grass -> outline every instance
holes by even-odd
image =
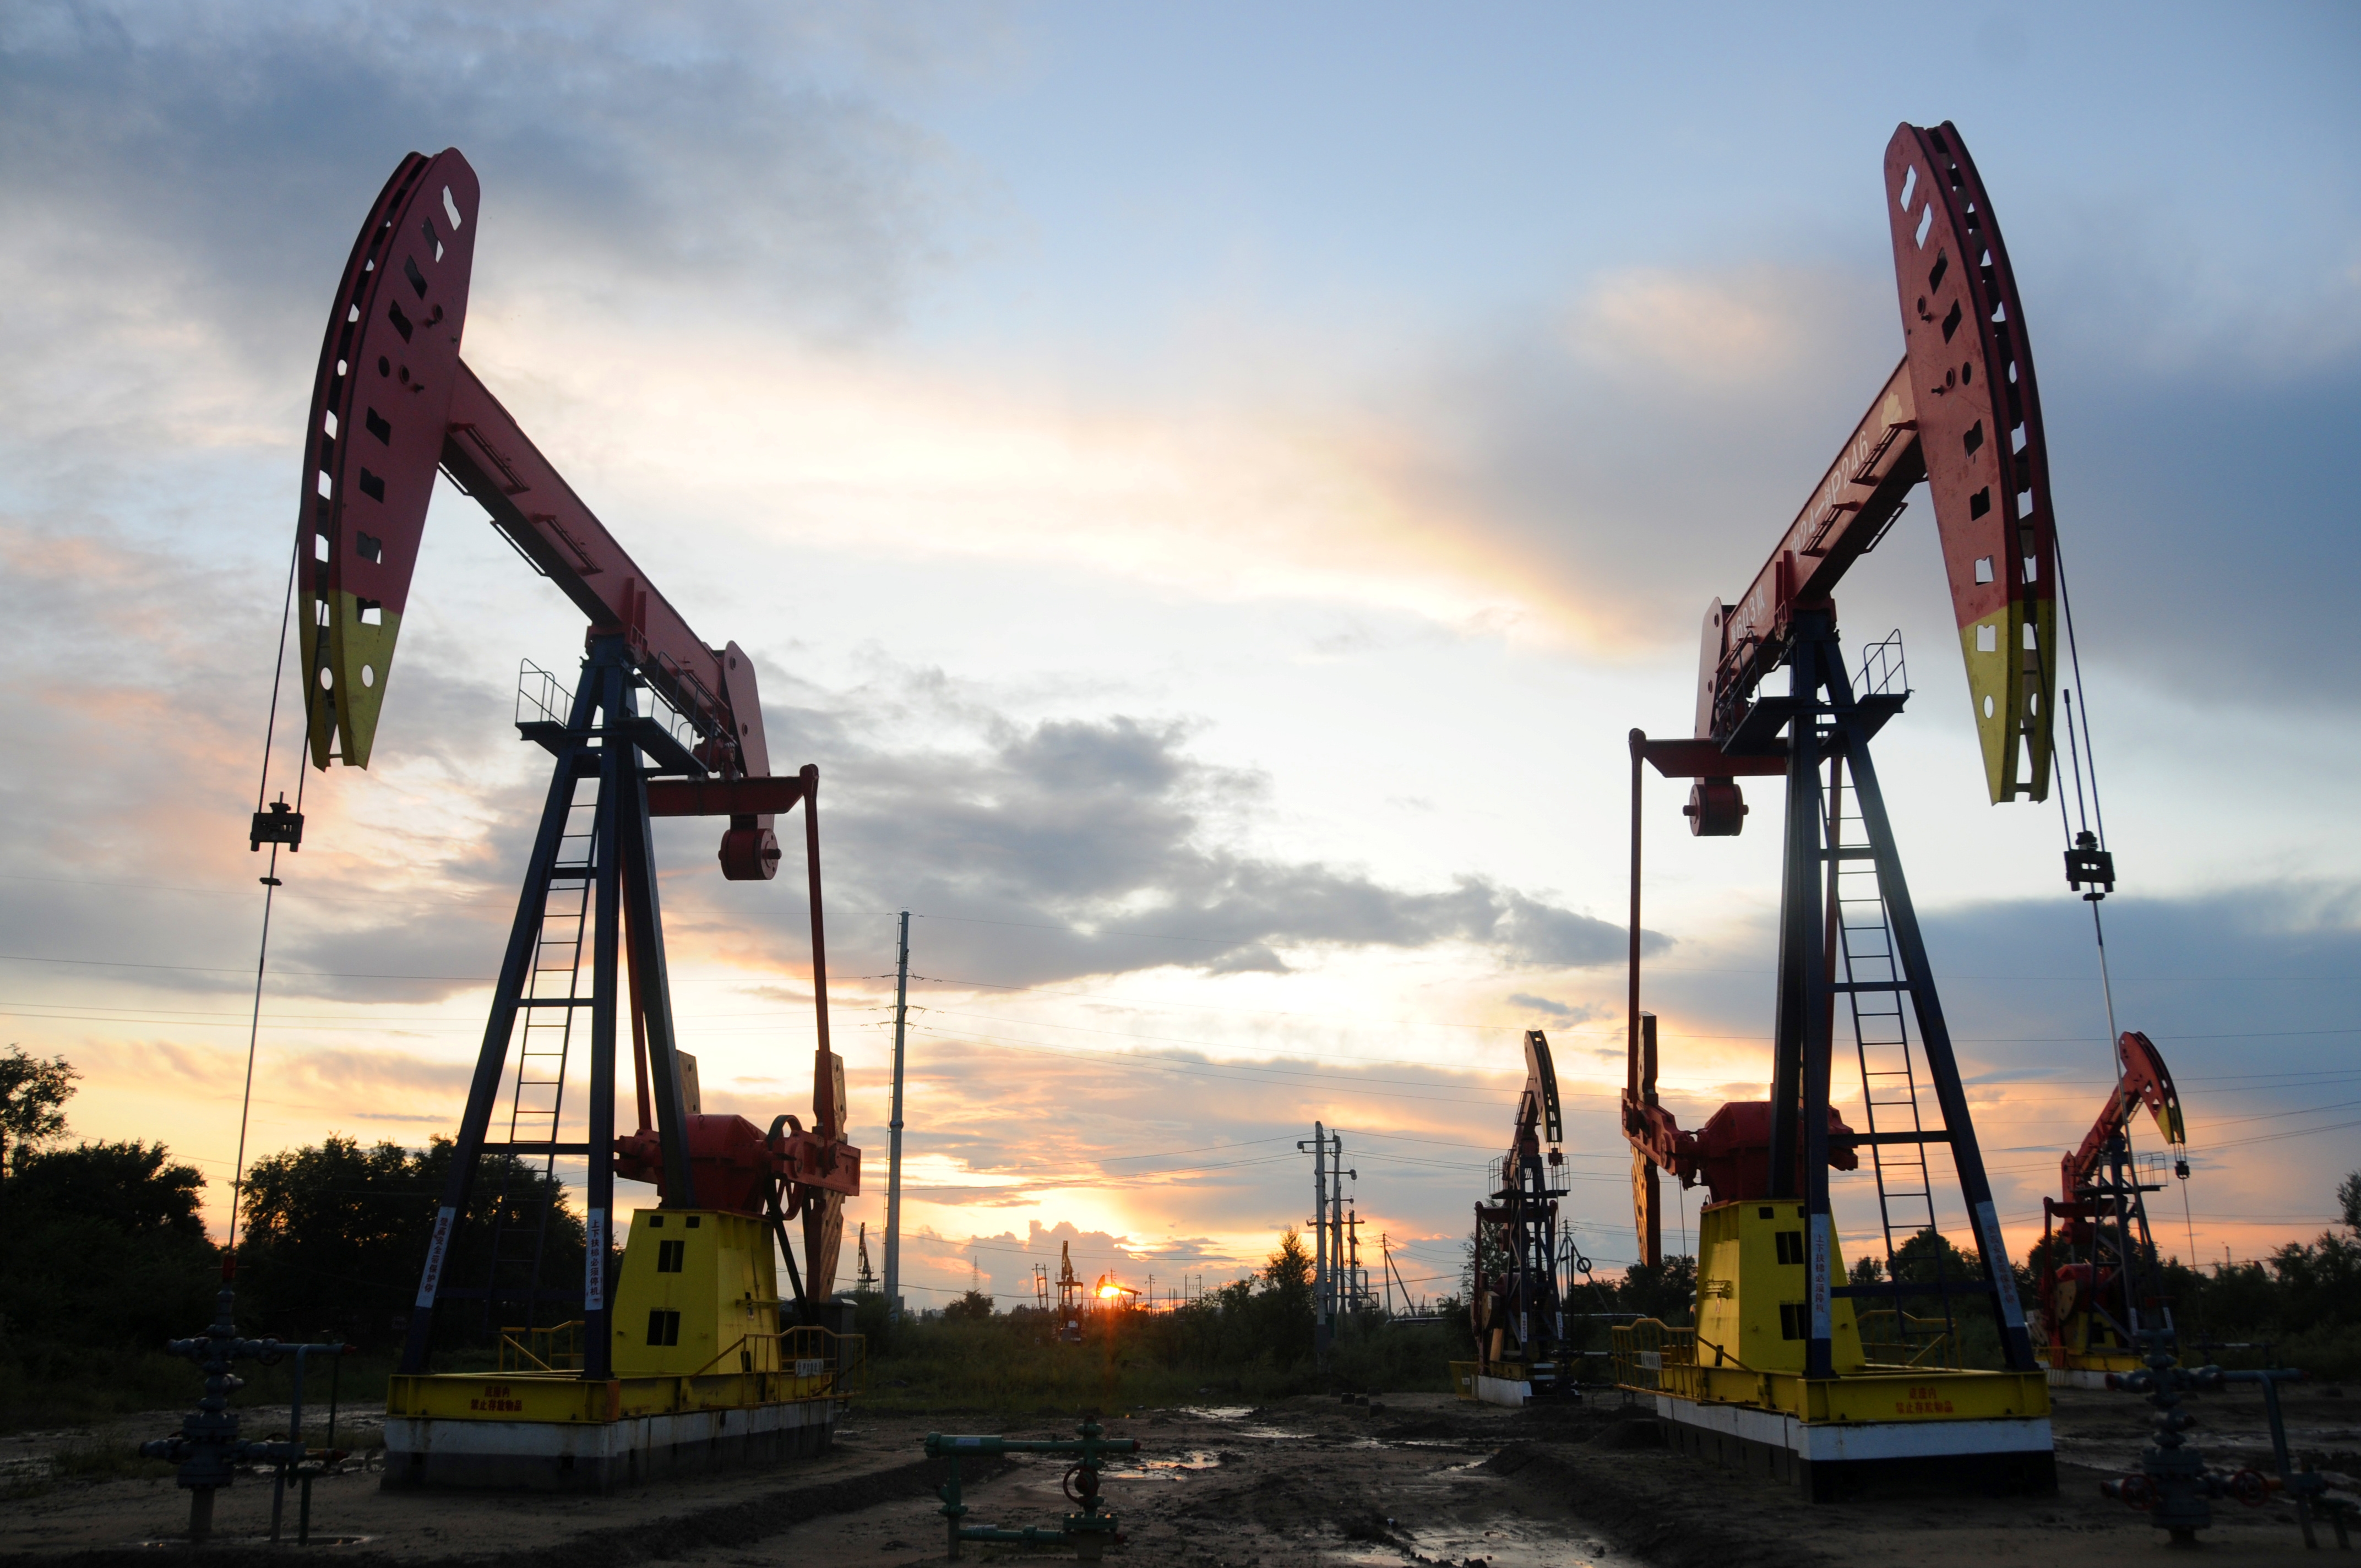
[[[1090,1320],[1083,1343],[1051,1340],[1047,1321],[1028,1314],[976,1321],[906,1321],[879,1338],[872,1352],[864,1407],[904,1413],[966,1412],[1073,1420],[1085,1412],[1209,1404],[1265,1404],[1302,1393],[1376,1389],[1447,1391],[1451,1387],[1447,1363],[1461,1352],[1455,1336],[1442,1328],[1352,1324],[1341,1337],[1324,1374],[1305,1356],[1290,1362],[1270,1354],[1245,1361],[1213,1362],[1176,1353],[1160,1323],[1139,1314]]]
[[[0,1432],[59,1427],[88,1427],[139,1413],[193,1409],[203,1390],[203,1376],[194,1363],[151,1350],[110,1353],[79,1348],[41,1347],[27,1354],[20,1345],[16,1356],[0,1356]],[[328,1358],[311,1358],[305,1371],[306,1416],[324,1418],[332,1386],[344,1407],[381,1407],[395,1360],[389,1354],[346,1356],[340,1374]],[[292,1355],[269,1367],[247,1360],[235,1368],[246,1384],[229,1400],[234,1410],[290,1403],[293,1393]],[[488,1354],[447,1358],[452,1370],[493,1364]]]
[[[89,1483],[121,1479],[168,1478],[173,1475],[176,1468],[169,1462],[140,1457],[137,1447],[146,1437],[125,1428],[104,1431],[93,1437],[61,1445],[50,1457],[50,1475],[56,1481]]]

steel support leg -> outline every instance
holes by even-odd
[[[1913,1005],[1963,1198],[1983,1264],[1986,1288],[2009,1371],[2036,1371],[2037,1367],[2013,1269],[1935,982],[1868,745],[1845,726],[1839,730],[1893,931],[1895,948],[1908,980]],[[1839,663],[1830,671],[1833,692],[1848,713],[1853,705],[1849,683]]]
[[[596,754],[589,741],[599,694],[599,671],[586,667],[569,715],[566,743],[557,755],[540,827],[531,854],[470,1088],[424,1261],[399,1368],[404,1374],[423,1373],[427,1367],[434,1314],[445,1267],[459,1239],[462,1222],[490,1122],[498,1102],[519,1007],[533,966],[551,882],[573,803],[576,783]]]
[[[1800,1157],[1808,1132],[1806,1067],[1813,1025],[1824,1009],[1815,1006],[1815,992],[1826,991],[1819,909],[1820,784],[1817,710],[1820,678],[1820,639],[1807,630],[1798,640],[1791,656],[1789,751],[1769,1158],[1768,1192],[1775,1199],[1799,1199],[1798,1169],[1809,1181],[1809,1163]],[[1826,619],[1814,616],[1827,636]],[[1825,1085],[1817,1104],[1825,1107]]]
[[[671,1207],[693,1206],[696,1199],[688,1159],[685,1105],[664,960],[644,766],[631,733],[637,706],[632,675],[620,638],[594,638],[570,715],[496,991],[402,1358],[403,1373],[425,1371],[435,1297],[460,1229],[502,1084],[522,998],[531,973],[553,876],[579,779],[595,773],[598,782],[592,832],[593,900],[584,1279],[585,1377],[607,1377],[611,1350],[614,1111],[624,941],[631,943],[630,1003],[635,1034],[646,1039],[651,1090]]]

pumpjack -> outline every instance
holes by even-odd
[[[337,286],[311,400],[295,556],[308,745],[313,765],[368,766],[437,471],[481,505],[500,534],[588,618],[587,652],[572,687],[527,666],[517,728],[555,759],[388,1404],[386,1483],[610,1487],[667,1469],[824,1449],[862,1357],[834,1287],[844,1198],[859,1192],[860,1151],[849,1141],[842,1062],[829,1048],[815,765],[772,773],[753,663],[735,641],[715,648],[697,636],[460,356],[480,208],[477,174],[457,150],[405,156],[370,208]],[[781,858],[774,820],[803,807],[816,1028],[811,1127],[785,1113],[763,1128],[738,1116],[703,1113],[670,1005],[652,819],[724,817],[718,860],[728,881],[771,881]],[[547,1280],[558,1160],[584,1162],[581,1279]],[[456,1305],[476,1309],[498,1344],[494,1373],[434,1372],[437,1321]],[[618,1177],[654,1185],[656,1203],[634,1210],[617,1266],[613,1189]],[[627,1019],[637,1130],[617,1135],[618,1047]],[[254,841],[300,842],[299,814],[257,814]],[[801,1221],[802,1267],[786,1227]],[[452,1277],[464,1256],[480,1276]]]
[[[1632,730],[1629,1017],[1623,1127],[1632,1146],[1635,1222],[1642,1257],[1660,1262],[1659,1175],[1704,1183],[1694,1324],[1618,1329],[1620,1378],[1651,1396],[1670,1439],[1684,1450],[1791,1481],[1816,1500],[1897,1472],[1925,1471],[1988,1489],[2055,1488],[2048,1387],[2037,1357],[1869,743],[1909,696],[1898,633],[1845,660],[1832,593],[1846,570],[1882,539],[1921,482],[1930,490],[1992,802],[2048,797],[2058,595],[2047,450],[2023,304],[1988,194],[1955,126],[1898,126],[1884,154],[1884,184],[1905,352],[1743,594],[1706,612],[1692,737],[1657,740]],[[1741,777],[1784,778],[1784,860],[1773,1055],[1768,1100],[1726,1105],[1699,1130],[1683,1130],[1657,1098],[1655,1019],[1641,1008],[1642,765],[1693,783],[1685,814],[1695,836],[1735,836],[1746,819]],[[1865,1168],[1873,1180],[1884,1255],[1879,1267],[1848,1271],[1830,1203],[1830,1172]],[[1861,1078],[1861,1127],[1849,1126],[1831,1103],[1833,1051],[1841,1015]],[[1962,1313],[1975,1300],[1997,1338],[1999,1369],[1962,1365]],[[1956,1252],[1939,1232],[1950,1190],[1972,1233],[1973,1249]],[[1785,693],[1760,689],[1784,664]]]
[[[2061,1160],[2061,1197],[2045,1200],[2044,1266],[2039,1279],[2041,1349],[2051,1385],[2106,1388],[2109,1376],[2138,1373],[2159,1349],[2170,1350],[2178,1335],[2169,1302],[2159,1294],[2156,1253],[2145,1206],[2146,1194],[2162,1190],[2161,1184],[2143,1182],[2128,1140],[2133,1113],[2145,1105],[2172,1152],[2176,1178],[2189,1179],[2185,1123],[2177,1091],[2159,1052],[2143,1033],[2125,1030],[2118,1039],[2119,1078],[2081,1144]]]
[[[1471,1390],[1478,1399],[1518,1407],[1532,1398],[1579,1398],[1578,1367],[1567,1341],[1559,1262],[1559,1200],[1565,1195],[1563,1117],[1557,1081],[1545,1033],[1532,1029],[1523,1037],[1528,1078],[1520,1096],[1507,1151],[1494,1163],[1491,1196],[1475,1206],[1475,1277],[1470,1311],[1477,1354]]]
[[[1082,1337],[1082,1319],[1084,1309],[1084,1283],[1072,1268],[1070,1242],[1061,1242],[1061,1261],[1057,1283],[1058,1303],[1055,1338],[1061,1343],[1080,1343]]]

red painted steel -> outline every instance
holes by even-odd
[[[647,786],[651,817],[727,816],[785,813],[805,797],[804,781],[799,774],[721,781],[677,780],[652,780]]]
[[[438,466],[479,503],[520,552],[584,612],[592,635],[620,633],[637,674],[702,734],[695,754],[721,782],[767,779],[770,769],[754,667],[739,645],[707,646],[460,356],[479,199],[477,176],[456,148],[433,157],[407,156],[371,208],[341,280],[314,382],[298,543],[309,739],[314,764],[324,769],[333,756],[366,768]],[[719,859],[731,880],[768,880],[780,859],[771,818],[787,806],[767,805],[751,812],[734,806]],[[778,793],[791,806],[803,787],[787,779]]]
[[[1881,389],[1745,593],[1727,608],[1717,598],[1708,608],[1703,629],[1696,736],[1718,744],[1731,736],[1759,681],[1784,661],[1790,642],[1789,618],[1796,603],[1826,601],[1849,567],[1873,544],[1902,510],[1910,490],[1925,476],[1917,444],[1909,366],[1905,360]]]
[[[1955,126],[1899,126],[1888,147],[1884,168],[1905,354],[1745,591],[1731,605],[1712,601],[1703,625],[1695,735],[1719,744],[1732,738],[1760,680],[1786,658],[1791,618],[1798,605],[1824,605],[1850,565],[1877,543],[1921,479],[1929,484],[1993,800],[2047,797],[2054,676],[2054,548],[2046,446],[2022,304],[1990,202]]]
[[[315,765],[324,768],[336,742],[349,765],[366,766],[441,452],[470,284],[478,191],[474,172],[455,148],[432,158],[407,155],[380,192],[351,250],[324,337],[307,427],[298,531],[300,619],[311,749]]]
[[[2155,1305],[2150,1299],[2127,1300],[2122,1263],[2130,1258],[2136,1276],[2140,1265],[2132,1249],[2149,1245],[2143,1210],[2129,1210],[2105,1173],[2114,1140],[2126,1132],[2135,1112],[2145,1104],[2164,1139],[2179,1152],[2186,1143],[2185,1122],[2175,1086],[2158,1049],[2142,1032],[2125,1031],[2117,1041],[2121,1074],[2080,1146],[2061,1159],[2061,1197],[2044,1200],[2045,1234],[2037,1291],[2050,1364],[2064,1368],[2078,1347],[2070,1339],[2070,1321],[2101,1308],[2122,1328],[2131,1324],[2130,1308]],[[2114,1267],[2097,1253],[2101,1229],[2111,1224],[2118,1231]],[[2116,1353],[2133,1348],[2111,1332]],[[2183,1158],[2177,1168],[2185,1179],[2188,1168]]]
[[[2167,1142],[2177,1146],[2186,1143],[2185,1123],[2175,1086],[2158,1051],[2144,1033],[2125,1030],[2119,1038],[2118,1048],[2122,1074],[2100,1114],[2077,1149],[2061,1160],[2061,1201],[2058,1211],[2087,1211],[2091,1206],[2078,1197],[2082,1188],[2090,1183],[2111,1140],[2127,1127],[2134,1111],[2145,1104]]]
[[[520,549],[589,619],[591,634],[621,632],[638,672],[668,703],[716,740],[700,750],[700,760],[726,778],[751,773],[745,753],[763,749],[752,666],[734,643],[723,650],[707,646],[493,395],[464,364],[459,364],[440,461]]]
[[[1680,1129],[1672,1114],[1652,1101],[1642,1102],[1627,1094],[1623,1115],[1627,1137],[1648,1162],[1677,1178],[1685,1188],[1704,1182],[1713,1201],[1757,1199],[1770,1194],[1771,1103],[1767,1101],[1725,1102],[1695,1132]],[[1832,1106],[1828,1109],[1829,1167],[1844,1170],[1858,1169],[1859,1160],[1854,1133]]]
[[[1980,660],[1971,635],[1967,655],[1994,800],[2047,797],[2056,583],[2047,447],[2024,308],[1992,203],[1956,127],[1948,122],[1937,129],[1901,126],[1888,146],[1884,168],[1895,269],[1925,464],[1959,625],[1964,635],[2000,618],[1991,660]],[[1981,711],[1986,695],[1995,697],[1993,713]]]
[[[795,1117],[782,1117],[783,1129],[767,1136],[756,1125],[737,1115],[707,1113],[686,1117],[689,1161],[698,1205],[761,1217],[774,1201],[789,1219],[831,1195],[859,1195],[860,1150],[818,1132],[804,1131]],[[615,1139],[615,1174],[655,1185],[665,1197],[661,1144],[657,1133],[644,1129]]]
[[[1759,754],[1733,755],[1723,752],[1714,741],[1700,740],[1656,740],[1642,738],[1634,743],[1640,756],[1666,778],[1727,779],[1738,776],[1784,776],[1788,767],[1784,743],[1775,751]]]

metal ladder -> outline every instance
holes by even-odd
[[[1922,1233],[1939,1237],[1927,1140],[1928,1114],[1921,1096],[1926,1084],[1913,1048],[1907,1004],[1912,982],[1897,952],[1885,897],[1847,770],[1840,762],[1832,766],[1828,799],[1830,909],[1838,938],[1831,956],[1841,960],[1835,987],[1850,1005],[1862,1089],[1865,1133],[1904,1135],[1907,1141],[1867,1144],[1879,1201],[1887,1278],[1894,1278],[1898,1247]],[[1945,1333],[1956,1335],[1946,1254],[1938,1245],[1935,1255],[1937,1279],[1928,1292],[1942,1301]],[[1897,1335],[1909,1342],[1900,1297],[1894,1299]],[[1936,1138],[1943,1135],[1938,1109]]]
[[[522,1301],[526,1326],[537,1324],[542,1268],[551,1213],[558,1201],[555,1168],[560,1146],[566,1072],[577,1014],[592,1004],[580,981],[597,870],[594,850],[598,780],[578,780],[546,891],[532,963],[520,1001],[520,1025],[506,1157],[498,1162],[499,1186],[494,1198],[486,1299],[487,1329],[499,1329],[501,1300]],[[529,1215],[519,1211],[525,1195],[511,1192],[518,1185],[537,1195]]]

